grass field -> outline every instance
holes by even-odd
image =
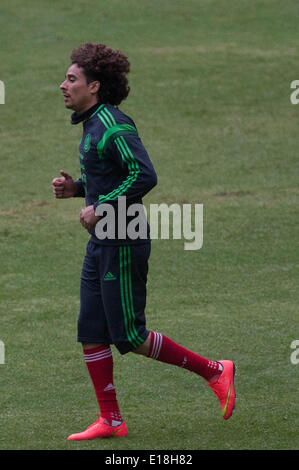
[[[1,177],[0,238],[1,255],[0,338],[5,344],[5,364],[0,365],[0,449],[191,449],[298,449],[298,365],[291,364],[291,342],[299,338],[298,305],[298,106],[290,104],[290,83],[299,78],[298,58],[299,44],[298,34],[299,10],[296,0],[186,0],[139,0],[65,1],[12,0],[0,6],[1,79],[5,85],[5,105],[0,105]],[[211,359],[231,358],[237,363],[237,407],[230,421],[224,422],[217,399],[198,377],[184,370],[132,355],[120,356],[114,348],[115,380],[120,405],[130,433],[127,439],[73,443],[65,441],[68,434],[79,431],[93,422],[97,404],[76,336],[81,267],[88,235],[78,222],[83,200],[54,201],[50,183],[62,168],[75,177],[79,176],[78,147],[81,136],[81,126],[69,126],[70,112],[66,110],[59,91],[73,47],[88,41],[101,42],[124,51],[132,63],[130,78],[131,94],[120,108],[133,118],[158,174],[159,184],[145,199],[143,203],[202,203],[204,207],[204,244],[200,251],[183,251],[183,241],[153,240],[150,263],[147,310],[148,328],[164,333],[179,343]]]

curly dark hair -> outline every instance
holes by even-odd
[[[130,70],[130,64],[127,58],[121,51],[112,49],[103,44],[86,43],[73,50],[71,56],[71,62],[77,64],[83,71],[88,83],[95,80],[100,81],[100,87],[98,95],[98,99],[100,103],[105,103],[117,106],[128,96],[130,89],[128,85],[128,81],[126,75]]]

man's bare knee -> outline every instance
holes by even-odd
[[[152,334],[149,334],[147,338],[141,346],[140,346],[134,350],[133,349],[133,353],[142,355],[147,356],[149,355],[150,345],[150,335]]]
[[[81,343],[84,350],[85,349],[91,349],[96,348],[103,345],[102,343]]]

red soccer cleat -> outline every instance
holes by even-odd
[[[125,422],[120,425],[116,427],[106,424],[103,417],[97,419],[97,421],[91,425],[84,431],[80,433],[70,435],[66,440],[90,440],[98,438],[104,438],[125,437],[128,433],[127,428]]]
[[[219,400],[221,406],[223,418],[226,420],[230,418],[234,409],[235,405],[235,398],[236,398],[234,386],[234,382],[235,366],[233,362],[229,360],[218,361],[223,365],[223,370],[221,374],[217,379],[213,380],[206,385],[210,386],[216,395]]]

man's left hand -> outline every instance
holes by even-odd
[[[100,217],[95,215],[95,213],[93,205],[91,205],[81,210],[80,217],[80,222],[83,227],[88,230],[89,230],[95,227],[96,223],[99,221]]]

